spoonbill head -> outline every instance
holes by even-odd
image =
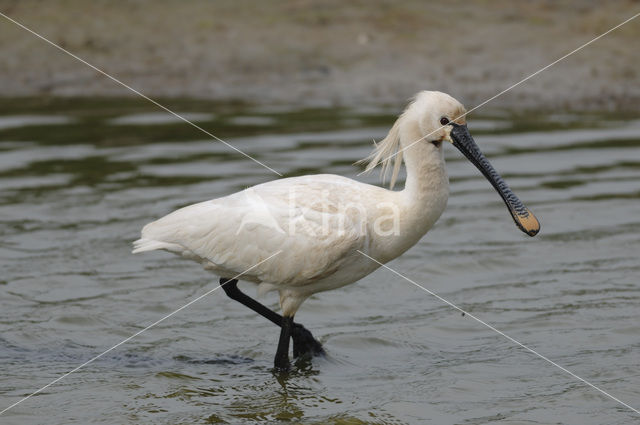
[[[289,366],[289,341],[293,339],[293,357],[323,353],[323,349],[308,330],[292,320],[300,306],[311,294],[337,288],[355,282],[404,252],[424,236],[444,211],[449,193],[442,142],[450,142],[479,169],[499,193],[516,224],[526,234],[533,236],[540,230],[539,222],[516,196],[480,151],[466,127],[464,106],[449,95],[433,91],[419,92],[394,124],[385,138],[377,144],[369,157],[364,159],[368,171],[382,164],[383,177],[391,170],[390,190],[340,176],[323,174],[280,179],[257,185],[233,194],[184,207],[144,226],[140,239],[134,242],[134,253],[155,250],[165,250],[196,261],[220,277],[220,284],[228,296],[250,308],[282,328],[274,362],[277,369],[286,370]],[[279,291],[282,316],[240,291],[235,277],[258,284],[258,292]],[[392,190],[403,162],[407,173],[404,189],[396,191]]]

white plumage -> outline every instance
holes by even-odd
[[[387,157],[404,148],[397,161],[404,161],[407,168],[407,181],[403,191],[393,191],[335,175],[314,175],[282,179],[261,184],[228,196],[187,206],[145,226],[140,239],[134,242],[134,253],[162,249],[199,262],[207,269],[223,277],[234,277],[280,250],[280,253],[242,275],[239,279],[259,283],[259,292],[278,290],[284,316],[293,316],[303,301],[314,293],[340,287],[358,280],[377,268],[378,264],[360,254],[359,250],[383,262],[397,257],[417,242],[437,220],[445,208],[448,196],[448,183],[441,144],[424,141],[412,143],[438,128],[442,116],[456,117],[464,113],[464,108],[456,100],[445,94],[437,92],[421,92],[400,117],[387,137],[377,145],[371,157],[370,168],[381,162],[385,168],[393,160]],[[429,136],[429,141],[443,141],[447,132],[440,130]],[[398,174],[395,166],[393,181]]]
[[[416,243],[433,225],[445,209],[449,193],[442,146],[443,141],[451,142],[480,170],[500,194],[517,226],[530,237],[536,235],[541,227],[538,220],[515,195],[477,147],[465,124],[465,109],[459,102],[444,93],[423,91],[419,93],[367,159],[367,172],[382,163],[383,177],[393,163],[391,182],[393,188],[402,163],[406,165],[407,177],[403,191],[394,191],[362,183],[336,175],[314,175],[283,179],[258,185],[228,196],[185,207],[145,226],[140,239],[134,242],[134,253],[160,249],[176,253],[198,262],[221,277],[221,283],[228,296],[250,308],[282,328],[274,363],[277,370],[289,369],[289,340],[293,339],[294,356],[324,353],[321,344],[301,325],[292,319],[304,300],[314,293],[337,288],[359,280],[386,262],[400,255]],[[240,275],[240,279],[258,283],[259,292],[278,290],[283,317],[240,292],[235,278]]]

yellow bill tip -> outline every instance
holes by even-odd
[[[540,224],[538,220],[532,212],[528,208],[527,211],[528,214],[524,215],[517,214],[513,217],[516,219],[519,226],[525,233],[532,237],[536,235],[540,230]]]

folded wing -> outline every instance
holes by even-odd
[[[345,208],[345,190],[350,191],[341,178],[330,176],[310,176],[275,181],[256,186],[226,197],[187,206],[145,226],[140,239],[134,242],[134,253],[162,249],[179,254],[202,263],[204,267],[226,277],[231,277],[243,272],[278,252],[274,257],[255,267],[242,276],[244,280],[294,286],[309,283],[331,275],[340,267],[342,258],[365,245],[367,228],[360,217]]]

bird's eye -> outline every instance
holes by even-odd
[[[446,125],[450,122],[448,118],[444,117],[443,116],[440,120],[440,124],[444,126],[445,125]]]

